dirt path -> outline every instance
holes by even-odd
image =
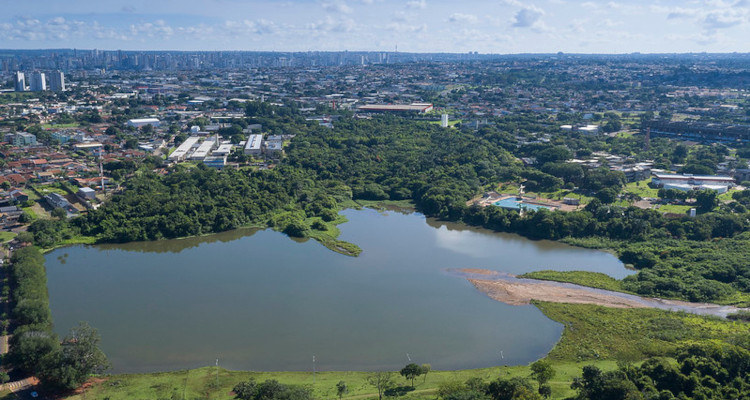
[[[475,269],[462,269],[457,272],[466,278],[479,290],[495,300],[512,305],[523,305],[528,304],[533,300],[560,303],[583,304],[592,304],[616,308],[655,308],[673,311],[682,311],[702,315],[712,315],[724,317],[731,313],[746,309],[707,303],[693,303],[680,301],[641,297],[634,295],[566,283],[531,279],[518,278],[510,274],[501,273],[494,271]]]

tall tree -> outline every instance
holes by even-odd
[[[414,363],[409,363],[400,371],[400,375],[406,379],[411,381],[412,388],[414,386],[414,379],[422,374],[422,367]]]
[[[254,379],[251,378],[250,380],[236,384],[232,390],[235,394],[235,399],[242,400],[251,400],[254,396],[256,392],[257,385]]]
[[[427,363],[425,363],[421,365],[423,378],[423,383],[426,382],[426,378],[427,374],[431,371],[431,364]]]
[[[348,387],[344,381],[340,381],[336,384],[336,388],[337,394],[340,400],[342,398],[344,394],[348,393]]]
[[[531,368],[532,372],[531,376],[538,382],[540,386],[545,384],[551,379],[555,376],[556,372],[549,361],[543,360],[539,360],[531,364]]]
[[[718,204],[717,192],[713,190],[702,190],[696,193],[696,203],[698,211],[704,212],[708,212],[715,208]]]
[[[392,372],[386,371],[378,371],[371,374],[367,377],[367,382],[372,386],[376,388],[378,392],[378,399],[382,400],[382,396],[385,391],[393,386],[393,376]]]

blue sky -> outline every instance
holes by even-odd
[[[275,51],[346,50],[386,51],[423,52],[542,53],[563,51],[580,53],[679,52],[750,52],[750,0],[610,0],[493,0],[281,0],[138,0],[122,1],[100,0],[34,0],[30,1],[2,0],[0,22],[0,48],[60,48],[144,50],[242,50]]]

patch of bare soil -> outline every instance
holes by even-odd
[[[593,304],[617,308],[645,308],[646,306],[636,301],[600,293],[593,292],[583,289],[556,286],[555,284],[546,282],[512,282],[501,280],[494,280],[472,279],[467,279],[479,290],[495,300],[512,305],[523,305],[528,304],[533,300],[561,303],[584,304]],[[475,271],[465,271],[475,273],[483,273]]]
[[[83,393],[87,390],[94,386],[102,383],[108,380],[106,379],[108,378],[100,378],[96,377],[98,378],[91,378],[86,381],[83,385],[74,391],[74,395],[75,394],[79,395]]]

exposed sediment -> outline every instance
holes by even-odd
[[[705,303],[695,303],[680,301],[641,297],[629,294],[598,289],[567,283],[530,279],[522,279],[509,274],[479,269],[462,269],[458,271],[479,290],[495,300],[512,305],[525,305],[534,300],[548,302],[578,304],[591,304],[617,308],[656,308],[674,311],[683,311],[696,314],[723,316],[742,310],[736,307]]]

